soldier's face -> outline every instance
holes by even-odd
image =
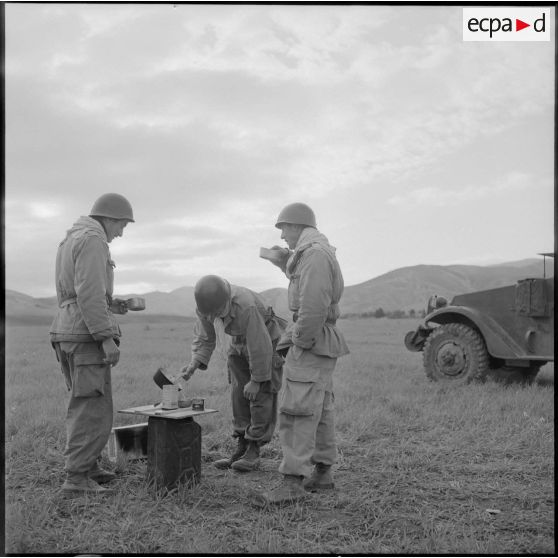
[[[298,225],[285,223],[280,225],[281,233],[281,239],[285,240],[285,241],[291,250],[295,248],[303,228]]]
[[[211,322],[212,322],[217,318],[225,318],[228,314],[230,310],[230,301],[226,301],[228,302],[220,309],[210,314],[200,314],[204,317],[203,318]]]
[[[123,236],[123,231],[126,226],[129,222],[127,220],[107,219],[105,221],[105,230],[107,237],[107,242],[110,243],[114,238]]]

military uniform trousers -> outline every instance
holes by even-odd
[[[66,426],[65,468],[68,474],[82,474],[92,470],[108,440],[112,428],[113,416],[113,405],[110,366],[103,362],[104,354],[99,343],[56,342],[54,346],[70,396],[67,409]]]
[[[310,477],[315,463],[322,463],[328,465],[334,464],[336,459],[336,450],[334,416],[333,373],[337,359],[318,355],[295,346],[287,353],[284,369],[285,375],[285,383],[279,406],[279,433],[283,455],[279,470],[283,474]]]
[[[251,379],[250,369],[248,359],[242,355],[236,354],[229,354],[227,363],[231,385],[231,396],[233,420],[233,437],[244,436],[247,440],[257,442],[259,446],[271,441],[277,422],[277,400],[282,380],[282,373],[283,359],[278,355],[274,353],[271,380],[260,383],[260,389],[254,402],[249,400],[244,396],[244,387]]]

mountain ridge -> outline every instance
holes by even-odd
[[[456,264],[447,266],[423,264],[399,268],[358,284],[346,286],[340,303],[341,315],[369,312],[381,308],[386,312],[398,310],[409,311],[423,309],[429,296],[436,294],[450,299],[456,295],[479,290],[485,290],[513,284],[518,280],[529,277],[543,277],[543,261],[535,258],[486,266],[477,266]],[[116,294],[120,299],[140,296],[146,299],[146,311],[131,314],[147,316],[159,315],[190,317],[195,316],[194,286],[183,286],[169,292],[157,291],[138,293]],[[54,316],[57,304],[56,297],[36,298],[7,288],[5,292],[5,318]],[[266,303],[272,306],[277,314],[287,319],[290,315],[287,299],[287,288],[276,287],[260,292]],[[554,276],[554,266],[546,263],[546,273],[548,277]]]

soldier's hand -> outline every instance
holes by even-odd
[[[273,250],[279,252],[278,257],[269,260],[272,264],[278,267],[283,270],[289,257],[291,253],[289,249],[287,248],[275,245],[270,248]]]
[[[120,352],[113,339],[109,338],[110,339],[105,339],[102,343],[102,348],[105,354],[104,362],[112,366],[116,366],[119,361],[119,356]]]
[[[186,366],[181,368],[179,373],[179,377],[181,377],[186,381],[188,381],[194,373],[199,367],[201,363],[197,360],[193,360]]]
[[[279,256],[281,260],[285,260],[289,257],[291,253],[289,249],[285,247],[277,246],[279,245],[275,245],[271,247],[271,250],[274,250],[280,252]]]
[[[260,383],[251,380],[244,386],[244,397],[251,401],[255,401],[258,393],[260,389]]]
[[[113,299],[110,307],[110,311],[115,314],[125,314],[128,312],[127,303],[125,300],[116,298],[114,299]]]

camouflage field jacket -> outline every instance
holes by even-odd
[[[293,323],[287,330],[279,342],[278,351],[293,344],[315,354],[335,358],[348,354],[349,350],[343,335],[336,324],[340,314],[339,304],[344,288],[343,277],[335,255],[335,248],[330,245],[326,237],[314,228],[308,227],[303,230],[295,248],[284,264],[284,270],[289,280],[288,295],[289,308],[293,313]]]
[[[86,342],[99,341],[120,336],[120,329],[113,314],[109,309],[112,300],[113,288],[113,271],[114,263],[111,259],[106,235],[100,223],[91,217],[83,216],[74,224],[58,247],[55,273],[57,298],[59,307],[50,329],[51,342],[64,341]]]
[[[247,288],[231,285],[231,300],[228,314],[222,319],[225,333],[231,337],[228,349],[228,354],[237,354],[243,356],[248,360],[251,373],[251,377],[254,381],[263,382],[271,379],[274,352],[274,348],[286,325],[286,321],[279,317],[275,316],[271,307],[266,307],[260,296]],[[216,347],[217,337],[214,323],[204,318],[201,314],[197,313],[198,318],[194,327],[194,337],[192,343],[192,357],[202,363],[201,369],[206,369],[212,354]]]

